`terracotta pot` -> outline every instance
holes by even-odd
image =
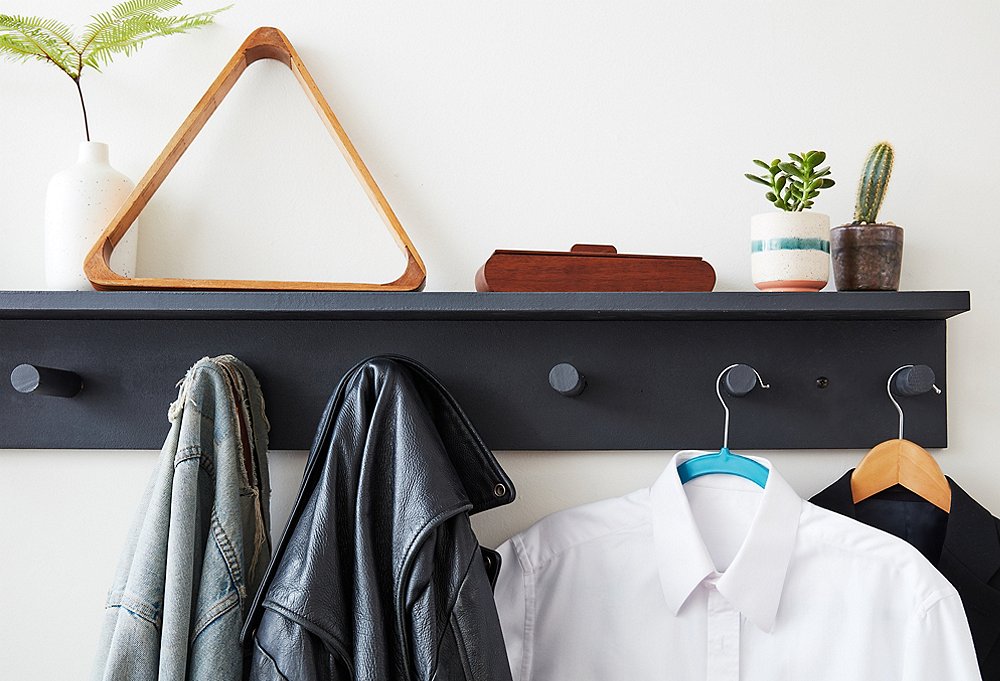
[[[900,278],[903,242],[903,228],[889,224],[849,224],[836,227],[831,230],[831,250],[836,288],[840,291],[898,291]]]

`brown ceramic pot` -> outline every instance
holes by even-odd
[[[901,269],[903,238],[903,228],[889,224],[847,224],[831,229],[831,251],[836,288],[840,291],[898,291]]]

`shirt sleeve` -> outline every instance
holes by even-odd
[[[497,549],[501,557],[501,566],[494,592],[495,599],[513,681],[529,681],[525,665],[526,638],[528,631],[526,624],[528,611],[527,602],[526,580],[528,576],[523,568],[515,537],[507,541]]]
[[[909,624],[907,633],[906,654],[903,664],[902,681],[982,681],[968,623],[964,609],[957,593],[953,593],[938,600],[917,614]]]

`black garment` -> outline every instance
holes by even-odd
[[[253,657],[250,680],[453,681],[510,681],[511,677],[484,556],[469,522],[469,515],[513,501],[513,485],[453,399],[426,369],[405,357],[377,357],[359,364],[344,377],[327,405],[309,457],[297,501],[251,611],[243,635]]]
[[[954,586],[960,595],[966,611],[984,681],[1000,681],[1000,525],[1000,521],[973,499],[952,480],[948,478],[952,493],[951,511],[947,514],[898,485],[854,505],[850,483],[853,470],[811,499],[812,503],[899,536],[919,548]]]

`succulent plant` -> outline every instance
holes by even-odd
[[[770,163],[756,159],[753,162],[768,172],[765,176],[748,173],[744,175],[750,180],[768,187],[766,198],[782,211],[796,212],[811,208],[820,190],[834,186],[835,182],[830,177],[830,167],[818,167],[826,160],[826,152],[813,150],[801,154],[789,153],[790,161],[784,162],[776,158]]]
[[[894,163],[894,149],[888,142],[881,142],[873,146],[866,159],[858,188],[854,220],[854,224],[876,223],[881,206],[884,199]]]

